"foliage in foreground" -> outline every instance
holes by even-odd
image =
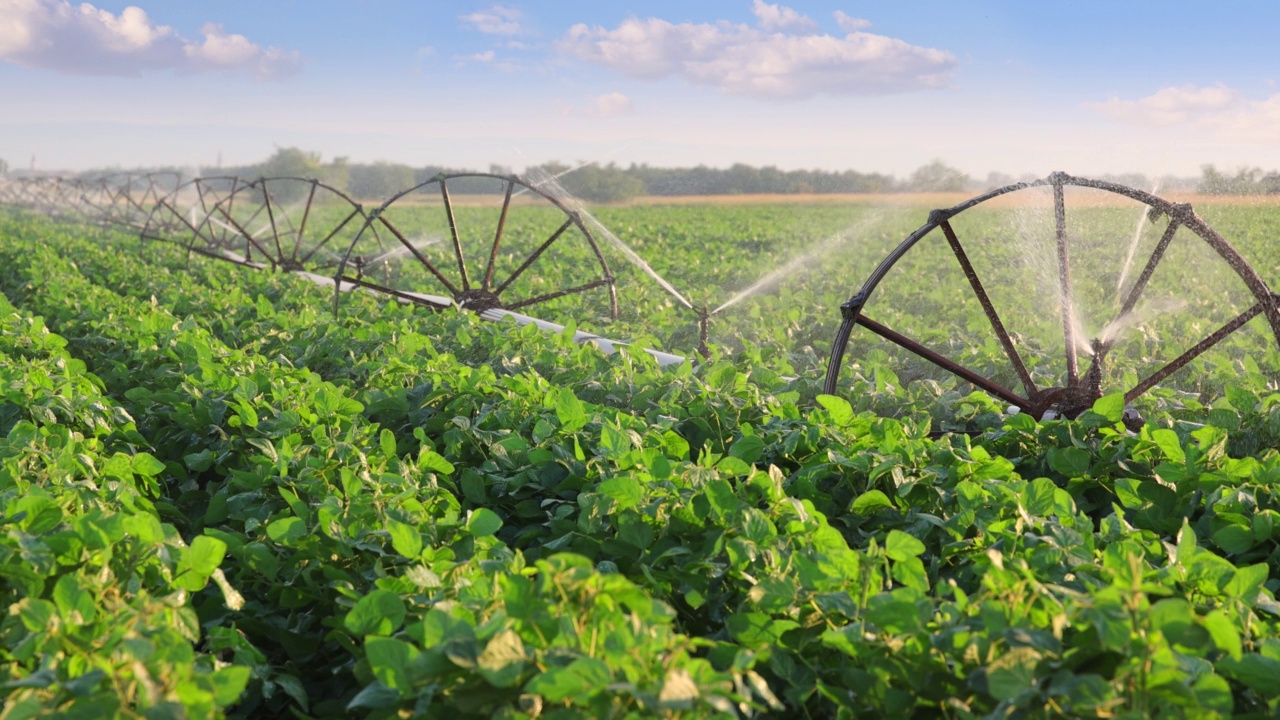
[[[323,291],[290,278],[183,261],[162,251],[141,268],[47,223],[4,220],[3,328],[0,484],[5,526],[0,565],[9,613],[0,626],[8,718],[59,710],[89,716],[343,715],[668,716],[1268,716],[1280,710],[1279,498],[1280,395],[1257,386],[1232,388],[1209,409],[1190,408],[1130,435],[1119,425],[1120,403],[1108,397],[1076,423],[995,420],[983,436],[928,439],[926,423],[885,420],[865,410],[902,394],[867,368],[855,401],[799,393],[748,356],[662,372],[640,354],[611,361],[564,338],[480,323],[466,315],[427,316],[361,299],[330,320]],[[977,395],[956,400],[958,411],[995,419],[998,407]]]

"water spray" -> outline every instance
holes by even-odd
[[[1124,402],[1129,404],[1259,315],[1264,317],[1280,347],[1280,299],[1236,250],[1187,205],[1170,202],[1153,194],[1114,183],[1055,173],[1044,179],[995,189],[952,207],[930,212],[927,222],[900,243],[841,308],[842,321],[831,350],[823,392],[836,394],[847,345],[855,326],[859,326],[962,379],[1034,417],[1077,417],[1108,390],[1104,359],[1125,328],[1139,323],[1143,314],[1133,312],[1174,233],[1181,227],[1194,234],[1230,266],[1254,298],[1254,304],[1170,361],[1123,390]],[[1053,191],[1058,279],[1054,292],[1063,311],[1063,350],[1065,357],[1065,381],[1059,386],[1040,387],[1033,379],[1015,342],[988,296],[984,284],[968,260],[962,241],[950,223],[955,216],[1000,196],[1046,187]],[[990,378],[961,361],[949,358],[868,317],[863,310],[894,265],[926,237],[938,238],[934,230],[942,231],[1022,386],[1020,391]],[[1069,273],[1071,255],[1064,189],[1068,187],[1091,188],[1138,201],[1149,207],[1144,217],[1168,217],[1168,226],[1125,300],[1116,319],[1107,324],[1099,336],[1088,340],[1074,311],[1074,292]],[[1088,370],[1081,376],[1076,366],[1078,352],[1091,358]],[[1140,422],[1136,415],[1128,414],[1125,421]]]

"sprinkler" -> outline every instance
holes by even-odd
[[[1147,192],[1114,183],[1075,177],[1059,172],[1036,182],[1018,183],[995,189],[952,207],[931,211],[925,224],[907,237],[879,264],[861,287],[841,307],[842,321],[834,341],[827,368],[824,393],[835,394],[847,346],[855,326],[859,326],[1037,418],[1076,417],[1109,391],[1123,390],[1126,406],[1261,314],[1280,346],[1280,295],[1275,294],[1237,251],[1187,205],[1171,202]],[[1056,247],[1056,289],[1061,316],[1063,359],[1060,385],[1042,386],[1035,381],[1013,336],[1006,328],[952,223],[956,216],[997,197],[1046,186],[1053,192],[1053,237]],[[1105,359],[1119,335],[1109,329],[1123,327],[1147,289],[1150,280],[1179,229],[1195,236],[1226,262],[1248,290],[1255,303],[1167,363],[1144,376],[1128,387],[1112,390],[1106,386]],[[960,360],[948,357],[867,316],[863,311],[890,270],[921,241],[940,239],[949,246],[1012,370],[1021,384],[1021,389],[998,382]],[[1085,339],[1075,319],[1075,299],[1071,280],[1072,254],[1064,188],[1086,188],[1127,198],[1146,205],[1146,218],[1153,223],[1161,216],[1168,218],[1166,227],[1138,277],[1132,281],[1115,318],[1098,338]],[[1092,359],[1085,373],[1080,373],[1078,351],[1086,347]],[[1124,419],[1130,425],[1142,422],[1130,408]]]
[[[699,343],[697,351],[704,359],[710,359],[710,353],[708,345],[709,341],[709,319],[711,314],[706,306],[702,305],[695,311],[698,316],[699,338]]]

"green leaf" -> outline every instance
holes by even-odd
[[[53,592],[53,599],[64,619],[75,624],[83,624],[93,620],[95,613],[95,604],[91,595],[83,590],[75,576],[71,575],[62,575],[55,584]]]
[[[152,477],[164,471],[166,468],[165,464],[150,454],[145,452],[138,452],[133,457],[131,463],[131,468],[133,473],[146,477]]]
[[[1072,447],[1064,448],[1050,448],[1048,454],[1049,464],[1052,469],[1070,478],[1081,477],[1087,474],[1091,466],[1091,457],[1089,453],[1079,448]]]
[[[1092,411],[1106,418],[1109,422],[1114,423],[1120,422],[1122,418],[1125,407],[1124,393],[1115,393],[1100,398],[1095,401],[1092,407]]]
[[[1173,430],[1163,428],[1152,431],[1152,439],[1168,459],[1175,463],[1184,463],[1186,459],[1185,454],[1180,441],[1177,435]]]
[[[559,703],[567,699],[577,699],[595,692],[601,692],[610,684],[612,679],[608,666],[600,660],[589,657],[582,657],[563,667],[554,667],[532,678],[523,688],[523,692],[542,696],[548,702]]]
[[[412,689],[412,680],[409,669],[411,663],[421,654],[416,648],[403,641],[393,638],[377,636],[370,636],[365,639],[365,654],[375,678],[388,687],[404,690]]]
[[[1055,507],[1055,497],[1057,486],[1053,481],[1046,478],[1037,478],[1026,486],[1023,496],[1023,502],[1028,513],[1037,517],[1043,517],[1052,513]]]
[[[384,457],[388,459],[393,459],[397,457],[396,451],[397,447],[395,436],[391,430],[385,428],[381,430],[379,437],[380,448]]]
[[[491,639],[477,659],[479,673],[492,685],[504,688],[513,686],[518,683],[526,665],[526,653],[520,636],[512,630],[504,630]]]
[[[885,542],[885,553],[891,560],[902,561],[917,557],[925,552],[926,546],[919,540],[913,536],[898,530],[890,530]]]
[[[573,432],[585,426],[587,418],[584,406],[572,391],[567,388],[560,388],[557,392],[556,413],[564,432]]]
[[[864,516],[871,515],[882,510],[891,510],[895,509],[892,503],[886,494],[879,490],[870,490],[857,497],[851,505],[851,512],[857,515]]]
[[[300,519],[296,517],[286,517],[273,520],[267,524],[267,534],[270,539],[283,545],[290,546],[307,534],[306,524]]]
[[[996,700],[1013,700],[1031,688],[1035,681],[1035,670],[1041,655],[1030,647],[1015,647],[1009,649],[988,666],[986,672],[988,691]]]
[[[1252,601],[1269,577],[1269,569],[1267,563],[1260,563],[1249,566],[1236,568],[1232,576],[1225,586],[1224,591],[1226,595],[1247,601]]]
[[[344,619],[344,627],[355,636],[376,635],[390,635],[403,624],[406,614],[406,608],[403,600],[397,593],[384,589],[377,589],[359,599]]]
[[[740,437],[729,449],[729,456],[737,458],[749,464],[757,462],[762,456],[765,445],[764,441],[760,437],[753,435]]]
[[[1226,676],[1244,684],[1256,692],[1268,697],[1272,696],[1280,685],[1280,661],[1254,653],[1245,653],[1238,659],[1229,657],[1218,660],[1216,667]]]
[[[1212,611],[1203,618],[1204,627],[1209,633],[1216,647],[1233,659],[1240,660],[1242,656],[1242,642],[1235,624],[1225,612],[1220,608]]]
[[[361,690],[349,703],[346,708],[349,711],[364,709],[380,710],[394,707],[400,703],[400,691],[388,687],[379,681],[375,681]]]
[[[429,448],[425,447],[419,452],[418,465],[420,469],[432,471],[445,475],[449,475],[453,473],[455,468],[448,460]]]
[[[214,671],[211,675],[211,680],[214,687],[214,701],[218,707],[225,708],[234,704],[239,700],[245,689],[250,678],[251,671],[249,667],[237,665],[233,665]]]
[[[183,553],[178,567],[179,573],[174,582],[177,586],[190,591],[200,590],[206,585],[210,576],[219,566],[226,553],[227,547],[223,541],[206,535],[200,535],[193,539],[192,543]]]
[[[416,527],[396,520],[388,520],[387,529],[390,535],[393,549],[404,558],[415,559],[420,556],[423,548],[422,538]]]
[[[1255,545],[1252,529],[1237,525],[1227,525],[1214,532],[1212,536],[1213,542],[1229,554],[1236,554],[1247,552]]]
[[[835,424],[842,427],[848,426],[855,416],[852,406],[848,401],[841,397],[830,395],[821,394],[816,397],[817,402],[827,410]]]
[[[608,479],[598,485],[598,492],[612,498],[616,503],[618,508],[623,510],[635,507],[643,500],[643,487],[639,481],[628,475],[619,475]]]
[[[724,480],[716,479],[706,484],[706,495],[713,511],[717,517],[723,519],[738,509],[741,503],[731,485]]]
[[[493,535],[502,527],[503,522],[500,516],[486,508],[478,508],[472,512],[467,524],[468,529],[474,537],[485,537]]]

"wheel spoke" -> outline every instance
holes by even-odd
[[[1059,266],[1060,300],[1062,311],[1068,379],[1067,386],[1073,386],[1077,383],[1079,371],[1076,344],[1073,300],[1071,287],[1069,257],[1066,228],[1065,207],[1063,185],[1059,179],[1053,183],[1056,236]]]
[[[1030,408],[1031,402],[1008,389],[910,339],[859,313],[855,322],[883,338],[931,362],[939,367],[960,377],[991,394],[1015,405],[1020,408]],[[834,386],[829,377],[828,385]]]
[[[246,248],[245,261],[252,261],[251,253],[248,250],[250,246],[257,248],[264,258],[270,258],[270,254],[235,220],[225,211],[218,207],[219,212],[225,217],[227,221],[233,229],[246,239]]]
[[[271,195],[265,179],[261,183],[261,191],[263,195],[265,208],[268,216],[268,220],[272,233],[275,247],[277,251],[275,257],[270,259],[273,265],[284,259],[284,254],[280,242],[278,230],[276,223],[271,201]]]
[[[410,242],[401,234],[399,230],[392,225],[380,214],[377,219],[409,250],[449,291],[455,297],[460,294],[456,287]]]
[[[452,240],[464,291],[470,290],[470,283],[461,245],[454,212],[445,179],[441,178],[439,182],[441,193],[447,216]]]
[[[569,218],[539,247],[526,259],[516,271],[494,291],[494,295],[499,295],[510,285],[550,247],[574,222],[573,218]]]
[[[360,212],[360,208],[355,208],[318,244],[313,248],[307,252],[299,262],[302,263],[307,263],[314,254],[324,248],[327,244],[333,238]],[[301,237],[301,229],[298,236]]]
[[[1187,351],[1137,384],[1134,388],[1125,393],[1125,401],[1130,402],[1156,385],[1169,375],[1176,371],[1241,327],[1250,320],[1264,311],[1263,301],[1259,301]]]
[[[1122,316],[1132,310],[1141,295],[1172,240],[1177,230],[1181,226],[1177,218],[1170,218],[1170,222],[1144,268],[1134,284],[1122,307],[1120,315]]]
[[[940,225],[947,240],[961,265],[962,269],[1003,347],[1010,361],[1018,375],[1028,395],[1035,396],[1037,392],[1035,385],[1009,334],[1003,324],[974,268],[948,220],[943,220]]]
[[[514,180],[508,180],[506,191],[500,216],[498,220],[497,227],[482,286],[486,290],[490,290],[497,256],[502,238],[514,187]]]
[[[311,186],[298,229],[295,235],[295,239],[293,249],[289,259],[296,261],[307,223],[315,194],[318,186],[317,182],[313,180]]]

